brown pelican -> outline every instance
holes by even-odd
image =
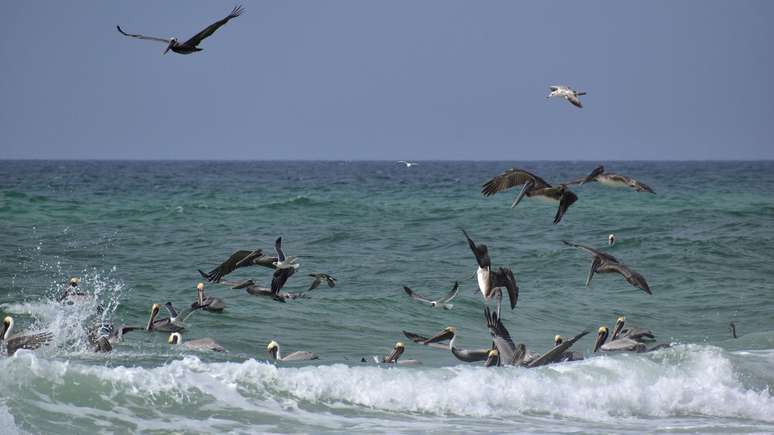
[[[497,294],[497,312],[499,317],[502,295],[501,288],[506,288],[509,297],[511,309],[515,307],[517,303],[519,289],[512,271],[508,268],[499,267],[495,272],[491,268],[491,261],[488,254],[488,250],[487,246],[483,244],[477,245],[468,235],[464,230],[462,230],[467,240],[469,246],[475,257],[478,264],[476,275],[479,288],[486,302]]]
[[[314,278],[314,279],[307,291],[313,290],[320,286],[320,285],[324,280],[330,288],[335,287],[336,283],[336,279],[328,274],[322,273],[316,273],[312,274],[309,274],[309,276]]]
[[[595,273],[617,273],[623,276],[626,281],[633,286],[642,290],[648,294],[652,293],[645,279],[642,275],[625,265],[620,263],[616,258],[611,255],[580,244],[575,243],[562,240],[563,244],[583,250],[592,255],[593,259],[586,283],[586,287],[589,287],[592,278]]]
[[[267,351],[271,356],[273,360],[282,362],[297,361],[311,360],[318,359],[317,355],[311,352],[305,351],[297,351],[283,357],[280,352],[280,346],[276,341],[272,340],[267,346]]]
[[[274,263],[278,260],[276,257],[265,256],[260,248],[254,251],[240,250],[235,252],[224,262],[208,273],[198,270],[202,277],[211,282],[218,282],[226,275],[241,267],[254,266],[260,266],[275,269]]]
[[[567,86],[561,85],[555,85],[548,87],[551,91],[546,99],[553,97],[558,97],[563,98],[578,108],[582,108],[582,104],[578,97],[586,94],[586,92],[580,92],[573,89]]]
[[[560,361],[575,361],[584,360],[583,356],[580,352],[568,351],[564,351],[560,357]],[[555,346],[561,345],[564,341],[560,335],[555,335],[554,342]]]
[[[608,245],[612,247],[615,243],[616,242],[616,238],[614,234],[610,233],[608,237]]]
[[[524,196],[531,197],[539,197],[550,200],[559,202],[559,206],[555,215],[553,223],[558,224],[567,210],[573,203],[577,201],[577,196],[563,184],[557,187],[553,187],[543,179],[527,171],[515,168],[512,168],[486,182],[482,187],[481,194],[486,197],[505,191],[513,187],[522,185],[522,187],[519,193],[514,199],[511,208],[515,207],[521,200]]]
[[[145,329],[149,332],[153,331],[162,332],[179,332],[185,329],[185,320],[194,312],[202,307],[197,304],[189,308],[187,308],[178,313],[171,303],[172,302],[167,302],[164,306],[167,310],[170,316],[167,318],[156,319],[161,306],[158,304],[153,304],[149,320]]]
[[[738,338],[737,336],[735,324],[733,321],[729,323],[730,332],[731,332],[733,338]]]
[[[398,360],[405,351],[405,345],[401,342],[396,342],[391,353],[386,356],[382,357],[380,362],[377,358],[377,362],[392,364],[410,365],[417,364],[422,364],[416,360]]]
[[[604,171],[604,166],[600,165],[593,170],[590,174],[586,176],[567,183],[568,184],[577,184],[582,185],[588,182],[596,181],[604,185],[612,187],[629,187],[638,192],[646,192],[656,194],[649,186],[630,177]]]
[[[491,349],[474,349],[476,350],[463,349],[455,347],[456,333],[456,327],[450,326],[431,338],[426,338],[422,341],[417,341],[416,338],[425,338],[416,335],[412,336],[408,333],[404,331],[405,335],[414,341],[421,344],[430,345],[442,341],[449,340],[448,348],[455,357],[460,360],[466,362],[472,362],[485,361],[488,357]]]
[[[642,353],[643,352],[649,352],[664,348],[670,347],[670,344],[660,344],[648,349],[644,343],[625,337],[621,337],[613,339],[606,343],[609,333],[608,328],[603,326],[598,329],[598,335],[592,352],[602,351],[609,352],[617,351]]]
[[[174,37],[168,39],[164,38],[146,36],[138,34],[129,34],[125,32],[117,25],[118,31],[123,35],[139,39],[163,42],[168,44],[164,54],[171,50],[176,53],[181,54],[189,54],[203,50],[197,47],[203,40],[211,35],[217,30],[231,19],[240,16],[244,9],[242,6],[236,6],[228,16],[212,24],[186,41],[181,43]]]
[[[81,280],[79,277],[72,277],[69,281],[62,294],[57,298],[57,302],[67,302],[71,304],[76,303],[82,303],[91,301],[92,297],[89,294],[79,290],[78,286]]]
[[[211,338],[205,338],[192,340],[183,342],[182,335],[178,332],[172,332],[168,339],[168,343],[172,345],[181,345],[191,350],[203,350],[219,352],[225,352],[225,348],[216,342]]]
[[[223,299],[215,297],[209,296],[205,296],[203,283],[198,283],[196,289],[197,287],[197,298],[192,305],[192,307],[199,306],[204,310],[210,312],[221,312],[224,310],[225,306]]]
[[[434,308],[442,308],[448,310],[452,309],[453,304],[449,303],[458,293],[458,282],[455,282],[453,288],[444,296],[438,300],[434,300],[428,299],[416,293],[411,289],[404,286],[403,288],[406,294],[413,299],[420,302],[426,303],[430,305]]]
[[[90,342],[94,347],[94,352],[110,352],[112,349],[112,345],[123,340],[123,335],[129,332],[134,331],[144,330],[147,328],[143,326],[133,326],[123,325],[117,328],[109,321],[101,321],[98,326],[88,333],[88,338]]]
[[[484,312],[489,331],[499,355],[499,360],[498,365],[522,365],[527,357],[525,344],[515,345],[510,336],[507,330],[502,323],[501,320],[496,312],[491,312],[487,306]]]
[[[485,367],[498,366],[500,365],[499,354],[497,350],[498,349],[491,349],[488,353],[484,365]]]
[[[611,341],[623,337],[629,338],[638,341],[655,340],[655,336],[652,331],[644,328],[632,327],[624,328],[625,322],[625,316],[620,316],[617,320],[612,334]]]
[[[0,342],[5,342],[7,355],[10,356],[14,355],[18,349],[23,349],[34,350],[51,341],[53,336],[50,332],[36,333],[24,335],[22,333],[11,335],[14,325],[14,319],[10,316],[6,316],[3,320],[3,328],[0,332]]]
[[[567,341],[559,340],[559,343],[555,343],[554,347],[542,355],[537,355],[531,358],[526,364],[527,368],[532,368],[554,363],[565,361],[568,353],[572,354],[572,352],[568,352],[569,348],[581,338],[588,334],[590,331],[584,331]]]

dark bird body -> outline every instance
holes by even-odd
[[[520,193],[513,199],[512,208],[516,206],[524,196],[529,197],[539,197],[558,202],[559,206],[555,215],[553,223],[555,224],[559,223],[569,207],[577,201],[578,197],[563,184],[556,187],[552,186],[540,177],[527,171],[515,168],[512,168],[486,182],[482,187],[481,192],[483,196],[488,197],[516,186],[522,186]]]
[[[580,249],[592,255],[593,259],[586,283],[586,287],[588,287],[595,273],[618,273],[631,285],[642,290],[648,294],[652,294],[648,284],[642,275],[625,265],[620,263],[614,256],[587,246],[563,240],[561,241],[566,245]]]

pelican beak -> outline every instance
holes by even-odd
[[[594,345],[593,352],[597,352],[599,349],[605,342],[608,336],[608,329],[605,327],[600,327],[598,330],[598,335]]]
[[[393,349],[393,351],[389,354],[385,360],[385,362],[390,363],[396,363],[399,358],[405,350],[403,343],[399,342],[398,342]]]
[[[423,344],[435,343],[451,339],[456,334],[453,328],[449,327],[432,337],[424,341]]]
[[[153,304],[151,311],[150,317],[146,327],[146,331],[151,331],[153,322],[158,314],[160,307],[158,304]]]
[[[163,54],[167,54],[167,53],[172,47],[175,42],[173,39],[168,45]]]
[[[499,365],[499,354],[497,350],[496,349],[492,349],[488,354],[487,358],[485,362],[484,366],[487,367],[498,365]]]
[[[625,320],[626,319],[622,316],[617,319],[611,338],[611,340],[614,340],[618,337],[624,326]]]

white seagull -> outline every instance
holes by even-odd
[[[580,92],[573,89],[567,86],[559,85],[549,86],[549,88],[551,91],[546,98],[556,97],[560,97],[565,99],[575,106],[579,108],[583,107],[578,97],[586,94],[586,92]]]

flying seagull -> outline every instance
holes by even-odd
[[[412,167],[417,165],[417,163],[408,161],[401,160],[396,163],[401,163],[405,165],[408,168]]]
[[[512,168],[486,182],[482,187],[481,192],[483,196],[488,197],[516,186],[522,186],[520,193],[514,198],[511,208],[515,207],[521,200],[524,196],[531,197],[539,197],[560,203],[553,222],[555,224],[559,223],[569,207],[578,200],[577,196],[563,184],[556,187],[552,186],[540,177],[527,171],[516,168]]]
[[[586,92],[580,92],[573,89],[567,86],[559,85],[555,85],[548,87],[551,91],[546,98],[557,97],[563,98],[575,106],[579,108],[583,107],[579,98],[578,97],[586,94]]]
[[[502,295],[501,288],[505,287],[508,293],[511,310],[517,305],[519,288],[511,269],[501,267],[496,270],[492,270],[487,246],[483,244],[477,245],[468,235],[464,230],[462,230],[471,250],[476,258],[478,266],[476,273],[477,280],[481,293],[486,301],[491,300],[492,297],[497,296],[497,312],[499,317]]]
[[[319,287],[324,280],[330,288],[335,287],[337,280],[333,277],[327,274],[323,273],[315,273],[313,274],[309,274],[309,276],[314,278],[314,279],[307,291],[313,290]]]
[[[580,249],[592,255],[593,259],[586,283],[586,287],[589,287],[591,281],[595,273],[617,273],[623,276],[626,281],[633,286],[642,290],[648,294],[652,293],[645,279],[642,275],[625,265],[620,263],[616,258],[611,255],[583,245],[563,240],[561,241],[566,245]]]
[[[130,34],[123,31],[120,26],[116,26],[118,31],[123,35],[139,39],[155,41],[166,43],[167,47],[163,54],[165,54],[170,50],[179,54],[189,54],[203,50],[197,46],[205,39],[210,36],[217,30],[231,19],[240,16],[245,9],[241,6],[236,6],[228,16],[212,24],[181,44],[176,38],[163,38],[146,36],[139,34]]]
[[[448,303],[458,294],[458,284],[459,283],[455,282],[453,287],[446,295],[441,298],[437,300],[431,300],[420,295],[416,293],[411,289],[407,287],[403,287],[405,293],[413,299],[420,302],[426,303],[430,305],[434,308],[441,308],[449,310],[453,308],[453,304]]]
[[[609,172],[605,172],[604,166],[600,165],[593,170],[590,174],[567,183],[565,184],[575,184],[582,185],[589,182],[598,182],[606,186],[615,187],[628,187],[633,189],[638,192],[646,192],[655,194],[652,188],[645,184],[635,179],[630,177]]]

